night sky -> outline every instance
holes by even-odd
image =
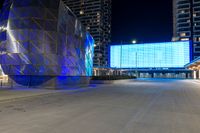
[[[140,42],[154,42],[171,41],[173,28],[172,6],[172,0],[118,0],[113,0],[113,15],[112,20],[113,18],[112,25],[112,41],[114,42],[118,42],[122,41],[126,42],[130,41],[134,38],[135,38]]]
[[[172,0],[152,0],[154,1],[148,0],[113,0],[113,3],[112,8],[113,8],[112,15],[112,41],[115,42],[131,42],[132,39],[136,39],[140,42],[154,42],[171,41],[172,33]],[[3,0],[0,0],[0,6],[2,6]]]

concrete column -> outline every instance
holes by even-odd
[[[97,76],[96,71],[95,69],[93,72],[94,77],[95,76]]]
[[[122,71],[120,69],[119,71],[119,76],[123,75],[122,74]]]
[[[198,79],[200,79],[200,70],[198,70]]]
[[[192,78],[191,77],[190,75],[192,74],[186,73],[186,79]]]
[[[197,79],[197,72],[195,71],[193,71],[193,79]]]

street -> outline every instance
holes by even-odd
[[[66,91],[19,99],[17,100],[0,102],[0,133],[200,133],[200,81],[194,80],[152,79],[141,79],[139,80],[134,80],[120,81],[114,84],[96,85],[92,85],[86,89],[83,89],[75,91]]]

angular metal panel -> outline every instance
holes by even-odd
[[[91,76],[92,72],[93,62],[92,63],[93,55],[93,49],[94,41],[90,34],[86,32],[85,28],[82,25],[72,13],[68,9],[62,1],[58,0],[15,0],[9,1],[9,0],[4,3],[3,11],[0,16],[0,26],[5,27],[4,31],[0,31],[0,49],[1,53],[0,58],[0,62],[4,71],[8,75],[29,75],[38,76],[36,75],[45,76]]]

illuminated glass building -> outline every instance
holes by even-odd
[[[94,38],[96,47],[95,46],[94,59],[94,67],[103,67],[108,66],[108,45],[111,41],[111,12],[112,0],[64,0],[65,2],[69,7],[76,15],[80,20],[87,28],[87,29],[91,34]]]
[[[200,0],[173,0],[173,10],[174,28],[174,37],[173,41],[190,40],[193,44],[192,48],[193,50],[192,54],[193,54],[192,58],[195,59],[200,56]]]
[[[57,86],[59,85],[71,83],[73,84],[86,82],[92,74],[93,62],[93,47],[94,41],[91,35],[87,33],[85,28],[63,2],[62,0],[6,0],[1,11],[0,22],[0,48],[1,52],[0,59],[0,63],[5,74],[9,75],[9,77],[19,84],[33,86],[48,84]]]
[[[168,74],[168,77],[169,76],[173,75],[169,73],[179,73],[183,75],[189,72],[183,67],[190,62],[190,42],[188,41],[184,41],[182,42],[172,42],[158,43],[136,44],[111,45],[110,48],[110,66],[112,69],[116,69],[124,71],[126,70],[129,71],[139,71],[145,78],[145,72],[148,76],[148,74],[153,74],[155,78],[157,73],[158,74]]]

